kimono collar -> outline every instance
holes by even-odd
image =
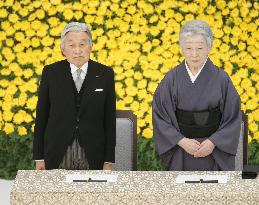
[[[187,71],[192,83],[194,83],[197,78],[201,72],[205,65],[208,59],[208,56],[207,59],[206,59],[198,73],[195,75],[194,76],[190,70],[190,68],[189,68],[187,63],[185,59],[185,67]]]

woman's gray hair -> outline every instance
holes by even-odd
[[[61,34],[61,47],[63,47],[65,37],[68,32],[86,32],[86,33],[88,37],[88,42],[91,47],[92,45],[92,35],[90,30],[87,24],[78,22],[72,22],[68,24],[67,24],[63,30]]]
[[[186,36],[201,35],[205,38],[206,41],[209,48],[210,49],[212,48],[212,44],[214,39],[210,26],[205,21],[197,20],[190,20],[192,21],[188,21],[186,24],[182,26],[179,36],[179,42],[181,47],[183,42],[183,41]]]

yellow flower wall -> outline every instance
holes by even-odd
[[[215,37],[215,41],[210,56],[213,62],[229,74],[242,99],[242,109],[249,114],[249,143],[253,138],[259,142],[259,32],[258,28],[259,22],[258,14],[259,8],[259,3],[255,1],[234,0],[230,1],[216,0],[189,0],[182,1],[166,0],[162,1],[158,0],[112,0],[108,1],[94,0],[69,1],[53,0],[37,1],[23,0],[19,1],[9,0],[1,0],[0,5],[0,108],[0,129],[7,134],[15,132],[22,136],[33,131],[37,98],[37,89],[41,73],[44,66],[64,58],[59,50],[61,32],[66,23],[73,21],[85,22],[90,25],[93,36],[93,50],[91,58],[113,68],[116,76],[117,109],[131,109],[138,116],[138,134],[146,138],[152,138],[152,119],[151,110],[152,96],[158,84],[167,72],[183,60],[178,44],[178,34],[182,24],[194,18],[207,21],[212,28]]]

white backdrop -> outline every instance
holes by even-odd
[[[9,205],[10,203],[10,194],[12,185],[14,181],[12,180],[6,180],[0,179],[0,194],[1,204],[4,205]]]

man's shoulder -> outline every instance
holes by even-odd
[[[92,66],[96,68],[94,69],[98,69],[99,71],[108,73],[113,72],[113,69],[110,67],[103,64],[90,59],[89,62],[89,64],[94,65]]]
[[[66,60],[60,60],[62,61],[58,61],[54,63],[47,65],[45,65],[45,68],[49,69],[54,70],[61,68],[67,65],[69,65],[68,61]]]

